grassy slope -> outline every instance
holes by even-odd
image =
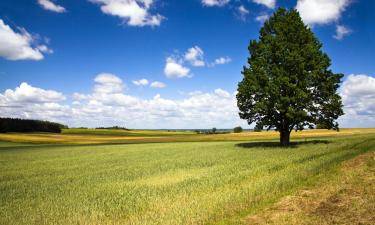
[[[292,195],[283,198],[278,202],[270,207],[268,207],[257,214],[248,216],[243,219],[243,222],[250,225],[264,224],[277,225],[311,225],[318,224],[322,225],[337,224],[375,224],[375,151],[369,153],[360,155],[353,159],[347,161],[341,166],[337,172],[327,177],[312,188],[301,190]]]
[[[237,146],[238,142],[165,143],[155,144],[88,146],[12,146],[0,145],[0,224],[117,224],[167,224],[236,223],[247,214],[251,214],[300,188],[309,186],[317,182],[319,175],[336,173],[333,169],[340,162],[367,151],[375,150],[375,136],[371,134],[340,138],[330,138],[328,143],[304,143],[288,149],[265,147],[255,145]]]
[[[0,134],[0,141],[22,142],[43,143],[87,144],[116,143],[151,143],[174,142],[188,142],[215,141],[239,141],[262,140],[271,140],[278,139],[279,133],[274,131],[264,132],[250,132],[208,135],[204,134],[196,134],[189,132],[176,132],[154,131],[134,131],[112,130],[74,129],[67,129],[69,130],[64,130],[62,134],[40,133],[27,133],[23,134],[17,133]],[[308,130],[301,132],[292,132],[292,138],[297,139],[302,139],[332,137],[349,136],[365,134],[375,134],[375,129],[341,129],[340,132],[324,130]]]

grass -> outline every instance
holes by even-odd
[[[85,135],[83,134],[92,135],[105,135],[116,136],[137,137],[146,137],[166,136],[187,135],[195,134],[192,132],[166,131],[146,130],[132,130],[110,129],[88,129],[76,128],[72,128],[70,129],[63,129],[62,132],[64,134],[76,134]]]
[[[209,142],[182,142],[127,145],[57,145],[0,143],[0,224],[227,224],[245,222],[244,217],[256,213],[284,197],[304,188],[317,184],[323,178],[335,174],[340,163],[363,153],[375,150],[375,135],[368,130],[343,130],[332,138],[324,132],[300,133],[298,138],[326,137],[306,142],[302,140],[290,148],[280,148],[260,142],[251,144],[237,141],[215,142],[216,138],[229,141],[231,136],[207,135]],[[237,137],[253,140],[262,140],[267,137],[250,138],[246,132]],[[20,134],[9,134],[16,136]]]
[[[292,195],[284,197],[278,202],[270,207],[263,209],[260,213],[246,217],[243,221],[247,224],[255,225],[260,224],[288,225],[293,224],[319,224],[323,225],[336,224],[374,224],[375,218],[375,152],[370,152],[356,157],[343,163],[337,172],[327,177],[312,188],[301,190]]]
[[[136,130],[132,131],[118,130],[77,129],[65,129],[62,134],[40,133],[26,133],[22,134],[18,133],[12,133],[0,134],[0,141],[17,142],[40,143],[65,144],[114,144],[137,143],[159,143],[182,142],[233,141],[249,141],[264,140],[266,141],[278,139],[279,133],[274,131],[264,132],[252,132],[234,133],[209,135],[205,134],[197,134],[190,132],[176,132],[158,131]],[[375,128],[369,128],[367,129],[363,128],[361,129],[341,129],[340,132],[325,130],[308,130],[301,132],[292,132],[291,137],[295,139],[307,140],[319,138],[342,137],[366,134],[375,134]]]

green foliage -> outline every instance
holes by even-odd
[[[263,130],[263,126],[260,124],[256,124],[256,126],[254,128],[254,132],[261,132]]]
[[[318,129],[329,129],[329,126],[323,123],[318,123],[320,124],[317,124],[315,128]]]
[[[322,46],[309,27],[304,24],[297,10],[286,10],[281,8],[261,27],[259,40],[251,40],[249,47],[249,52],[248,67],[244,67],[242,73],[245,78],[239,83],[237,97],[240,117],[247,120],[249,124],[255,122],[257,126],[269,129],[274,128],[281,133],[280,140],[285,144],[289,143],[290,132],[294,129],[301,130],[305,127],[311,127],[315,124],[324,123],[329,129],[338,129],[337,118],[343,114],[341,98],[337,93],[342,75],[333,73],[329,68],[331,64],[329,57],[321,50]]]
[[[213,127],[215,128],[212,128],[212,133],[216,133],[217,129],[218,128]]]
[[[234,134],[235,133],[239,133],[243,132],[243,128],[240,126],[236,127],[233,129]]]
[[[47,121],[35,120],[22,119],[14,118],[0,118],[0,133],[15,132],[42,132],[61,133],[62,128],[67,128],[67,126],[57,123]]]

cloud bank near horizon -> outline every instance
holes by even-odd
[[[100,73],[94,79],[95,83],[92,93],[75,93],[71,96],[65,95],[57,91],[37,88],[25,83],[14,89],[9,89],[0,95],[0,107],[2,108],[0,116],[5,117],[13,117],[43,119],[60,122],[73,126],[84,126],[93,127],[102,126],[121,125],[133,128],[196,128],[219,127],[230,127],[238,125],[246,125],[244,121],[239,119],[236,104],[235,93],[230,93],[223,89],[218,88],[210,92],[205,92],[197,91],[186,94],[182,99],[170,99],[164,98],[159,94],[149,99],[142,98],[126,93],[126,85],[118,76],[108,73]],[[150,88],[160,88],[165,87],[163,83],[156,81],[150,84]],[[143,80],[139,80],[136,84],[147,83]]]
[[[91,93],[75,93],[70,96],[54,90],[47,90],[32,86],[24,82],[13,90],[9,89],[0,95],[0,116],[39,119],[61,122],[70,126],[82,126],[93,127],[119,125],[134,128],[148,128],[152,129],[165,128],[180,128],[185,129],[218,127],[223,128],[231,128],[238,125],[247,127],[246,121],[239,119],[235,94],[221,88],[216,89],[210,92],[195,91],[187,94],[181,99],[172,99],[164,98],[158,94],[149,99],[137,97],[126,92],[126,83],[116,75],[108,73],[100,73],[94,79],[95,84]],[[364,74],[356,75],[352,74],[343,82],[339,92],[342,97],[345,115],[339,119],[340,127],[375,127],[375,78]],[[146,83],[145,81],[140,79],[140,83]]]

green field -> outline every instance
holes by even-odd
[[[274,131],[233,133],[219,134],[213,134],[209,135],[205,134],[198,134],[191,132],[173,132],[161,131],[139,130],[116,130],[94,129],[64,129],[61,134],[49,133],[0,133],[0,141],[15,142],[37,143],[58,144],[118,144],[141,143],[160,143],[183,142],[196,142],[219,141],[257,141],[262,140],[266,141],[271,140],[277,140],[279,137],[279,133]],[[341,129],[340,132],[329,130],[307,130],[300,132],[292,132],[291,135],[292,139],[299,140],[312,140],[318,138],[343,137],[352,137],[357,135],[370,134],[375,134],[375,128],[358,128],[356,129]]]
[[[297,134],[295,144],[288,148],[278,148],[276,142],[259,140],[275,139],[275,134],[269,133],[270,137],[266,138],[268,133],[231,135],[221,137],[223,141],[215,141],[220,136],[212,135],[204,136],[189,134],[193,142],[148,143],[125,145],[80,145],[72,144],[66,145],[36,144],[0,142],[0,224],[232,224],[241,224],[244,217],[258,212],[283,197],[289,195],[302,188],[313,186],[335,174],[341,162],[366,152],[375,150],[375,136],[372,130],[347,130],[334,136],[318,132]],[[14,137],[13,141],[22,141],[19,137],[30,137],[30,134],[7,134],[4,139]],[[230,141],[234,137],[247,138],[252,141]],[[61,136],[69,138],[71,134],[61,134]],[[177,134],[177,141],[184,141],[179,139],[181,134]],[[112,138],[105,135],[106,140]],[[256,137],[250,135],[265,135]]]
[[[166,131],[146,130],[132,130],[110,129],[88,129],[76,128],[72,128],[70,129],[63,129],[62,132],[64,134],[76,134],[97,135],[101,135],[120,136],[141,137],[154,137],[167,136],[188,135],[194,134],[194,132],[189,132],[169,131],[171,132]]]

